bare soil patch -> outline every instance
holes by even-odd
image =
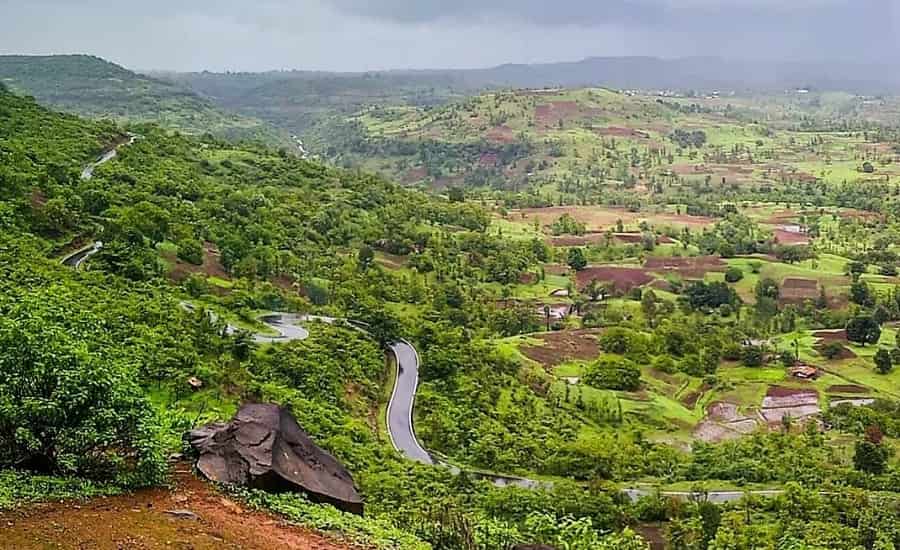
[[[774,229],[774,236],[779,244],[786,245],[796,246],[809,244],[811,241],[810,237],[806,234],[802,233],[794,232],[782,229]]]
[[[209,242],[204,243],[203,262],[200,266],[189,264],[180,260],[175,260],[175,266],[168,276],[176,281],[181,281],[193,274],[200,273],[210,277],[215,277],[228,280],[230,277],[221,262],[221,256],[216,244]]]
[[[582,114],[582,109],[576,101],[555,101],[545,104],[535,106],[535,122],[539,125],[546,127],[558,124],[560,120],[566,120]]]
[[[588,286],[592,280],[612,283],[614,291],[618,293],[625,293],[636,287],[644,286],[654,280],[653,276],[647,273],[644,269],[607,266],[590,267],[576,273],[576,284],[578,289],[582,290]]]
[[[490,129],[485,134],[485,138],[489,141],[506,144],[514,142],[515,138],[513,130],[504,124]]]
[[[296,548],[315,550],[351,550],[354,546],[334,541],[314,532],[289,524],[276,516],[252,511],[216,492],[210,485],[195,478],[186,471],[177,475],[174,488],[144,490],[128,495],[92,499],[86,503],[77,501],[41,504],[18,510],[0,512],[4,547],[25,550],[53,548],[86,548],[107,550],[132,549],[149,550],[179,548],[198,550]],[[185,509],[198,517],[182,518],[167,512]]]
[[[780,294],[780,298],[784,301],[795,301],[812,300],[818,298],[820,293],[818,281],[812,279],[796,278],[785,278],[781,285]]]
[[[837,354],[832,358],[835,360],[843,360],[856,358],[857,356],[853,351],[846,347],[842,346],[841,347]],[[826,341],[813,347],[820,353],[824,353]]]
[[[702,279],[709,272],[721,272],[727,270],[727,265],[722,259],[717,256],[679,257],[657,257],[653,256],[646,259],[644,266],[647,270],[659,273],[676,273],[684,278],[693,279]]]
[[[830,386],[825,390],[830,394],[869,394],[870,390],[865,387],[857,385],[848,384],[846,385],[834,385]]]
[[[553,367],[569,360],[589,360],[596,359],[600,354],[600,349],[596,337],[601,331],[597,329],[584,329],[544,333],[534,336],[543,342],[541,346],[524,346],[520,348],[523,354],[530,359],[539,363],[548,370]]]
[[[847,342],[847,334],[845,329],[839,329],[835,330],[823,330],[813,333],[813,336],[820,339],[824,342],[831,342],[835,341],[840,342]]]

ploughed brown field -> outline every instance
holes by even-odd
[[[601,354],[596,336],[602,332],[598,329],[584,329],[543,333],[533,337],[542,341],[542,345],[524,346],[520,349],[526,357],[539,363],[546,368],[551,368],[568,360],[582,360],[586,361],[595,359]]]
[[[590,267],[576,273],[576,282],[578,290],[583,290],[589,285],[592,280],[596,280],[602,283],[612,283],[615,292],[622,293],[627,292],[636,287],[640,287],[649,283],[656,278],[649,274],[644,269],[608,266],[601,266],[599,267]]]

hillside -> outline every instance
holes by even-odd
[[[241,525],[244,509],[258,509],[350,544],[381,550],[520,550],[535,542],[575,550],[647,550],[650,543],[697,541],[696,548],[862,548],[900,544],[897,442],[898,356],[900,201],[894,184],[781,181],[767,192],[755,178],[745,185],[697,187],[693,177],[659,193],[635,175],[576,204],[524,206],[535,197],[426,193],[360,170],[345,170],[256,145],[174,134],[154,124],[115,125],[58,113],[0,88],[0,356],[0,517],[26,540],[47,517],[47,542],[94,540],[76,514],[108,522],[117,538],[125,517],[169,542],[185,531],[146,502],[198,511],[206,522],[190,523],[199,548],[217,527],[227,542],[263,535],[290,541],[307,531]],[[684,140],[678,159],[720,154],[747,161],[745,148],[709,149],[684,121],[697,119],[694,110],[599,90],[578,90],[496,95],[472,100],[471,110],[432,109],[439,118],[419,124],[415,108],[369,110],[355,119],[399,140],[440,129],[451,149],[467,155],[472,128],[512,125],[543,148],[567,132],[594,133],[581,119],[595,116],[612,135],[602,134],[607,162],[644,158],[619,141]],[[276,403],[289,410],[313,441],[346,467],[366,504],[361,517],[297,494],[233,488],[220,497],[205,485],[186,495],[166,484],[194,458],[181,439],[192,427],[228,420],[245,403]],[[827,141],[768,137],[789,155],[833,153],[874,138],[844,132]],[[391,409],[400,390],[414,406],[398,416],[429,460],[413,462],[395,442]],[[718,121],[742,140],[758,132],[717,113],[702,112],[705,122]],[[650,195],[655,202],[622,207],[610,190],[628,184],[621,195]],[[559,146],[574,162],[587,153],[571,138]],[[118,151],[86,176],[82,168],[116,146]],[[72,252],[88,250],[85,262],[65,262]],[[416,364],[391,345],[402,338]],[[665,137],[670,124],[685,131]],[[509,116],[494,110],[499,97]]]
[[[80,55],[66,56],[0,56],[0,81],[12,90],[32,95],[43,103],[64,111],[96,119],[105,118],[120,122],[153,122],[190,134],[211,133],[222,138],[259,140],[276,145],[286,145],[291,142],[283,135],[261,121],[228,112],[188,90],[160,80],[141,75],[99,58]]]
[[[510,64],[480,69],[456,70],[398,70],[362,73],[336,73],[309,71],[289,71],[254,73],[158,73],[160,78],[192,90],[226,108],[263,120],[300,137],[321,152],[328,147],[313,126],[333,115],[347,115],[369,106],[409,106],[426,108],[465,98],[488,90],[560,87],[603,87],[621,89],[663,90],[701,96],[716,90],[744,95],[781,93],[787,90],[806,88],[824,92],[848,92],[865,95],[898,93],[900,86],[892,69],[860,63],[749,62],[710,57],[667,59],[648,57],[592,57],[580,61],[537,64]]]
[[[884,126],[892,123],[897,101],[884,100],[877,102],[854,96],[773,96],[705,98],[670,98],[590,88],[567,90],[525,90],[488,93],[440,107],[374,106],[344,119],[336,118],[315,127],[328,156],[347,166],[361,166],[407,183],[421,183],[439,188],[454,187],[519,192],[538,205],[570,201],[631,205],[642,201],[663,204],[685,191],[696,195],[703,189],[758,191],[759,200],[766,200],[767,189],[791,189],[790,183],[858,181],[888,182],[896,180],[895,149],[891,149],[892,131]]]
[[[334,116],[347,116],[367,106],[376,105],[410,105],[423,107],[442,104],[471,92],[471,88],[449,75],[422,73],[328,73],[293,71],[262,73],[163,73],[159,77],[193,90],[225,107],[266,121],[306,140],[316,138],[308,132],[315,125]]]

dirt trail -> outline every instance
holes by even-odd
[[[150,489],[127,495],[93,499],[87,502],[48,503],[0,513],[0,548],[15,548],[21,550],[58,548],[67,549],[189,549],[193,550],[294,548],[308,550],[349,550],[355,547],[327,539],[321,535],[289,524],[272,515],[251,511],[218,493],[208,484],[187,473],[178,473],[173,489]],[[186,510],[197,516],[180,517],[167,512]]]

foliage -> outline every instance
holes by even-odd
[[[626,358],[612,355],[605,355],[588,366],[585,371],[584,382],[596,388],[607,389],[634,391],[640,387],[641,379],[641,371],[635,364]]]
[[[881,333],[881,329],[871,316],[862,315],[851,318],[846,325],[847,336],[848,340],[864,345],[869,344],[877,344],[880,339]]]

